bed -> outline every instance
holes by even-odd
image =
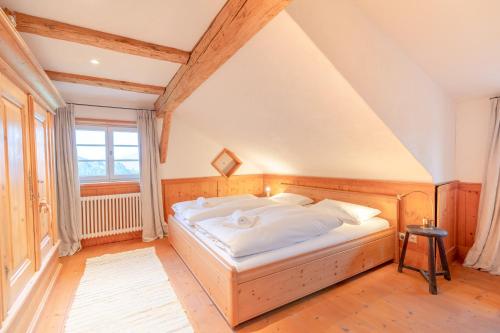
[[[305,186],[287,185],[286,192],[301,194],[309,197],[316,201],[331,199],[350,202],[376,208],[382,212],[369,228],[358,232],[342,229],[334,236],[328,234],[306,242],[297,244],[286,248],[235,259],[226,254],[193,228],[173,216],[169,216],[169,241],[211,298],[229,324],[233,327],[252,318],[384,263],[393,260],[398,260],[398,240],[396,236],[398,221],[398,202],[397,197],[375,194],[332,190]]]

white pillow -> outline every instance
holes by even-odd
[[[309,206],[308,209],[310,209],[324,214],[331,215],[332,215],[338,218],[344,223],[351,224],[355,225],[360,224],[357,220],[343,209],[339,207],[334,205],[322,204],[323,201]]]
[[[361,224],[361,222],[365,221],[378,215],[382,212],[377,209],[365,206],[355,204],[346,202],[338,201],[329,199],[325,199],[312,206],[324,208],[331,208],[329,209],[339,208],[343,210],[347,213],[354,218],[355,222],[354,224]]]
[[[310,204],[314,202],[313,200],[305,196],[299,195],[300,194],[288,193],[278,193],[280,194],[273,195],[270,199],[279,203],[287,204],[300,205],[302,206]]]

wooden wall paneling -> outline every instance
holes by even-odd
[[[399,207],[400,220],[399,231],[403,232],[407,224],[421,224],[422,218],[433,218],[433,213],[436,190],[438,198],[438,224],[449,231],[449,235],[445,241],[447,251],[450,261],[458,251],[458,257],[463,257],[473,243],[477,218],[477,208],[479,201],[480,185],[453,182],[436,187],[434,184],[424,183],[334,178],[265,174],[263,175],[243,175],[233,176],[228,179],[221,177],[209,177],[162,180],[163,197],[165,217],[171,212],[170,206],[176,202],[195,199],[200,196],[224,196],[242,193],[252,193],[258,195],[262,195],[265,186],[271,186],[272,195],[286,190],[288,184],[369,193],[374,193],[390,195],[408,194],[400,200]],[[417,243],[409,243],[407,255],[407,263],[423,268],[427,267],[427,242],[425,238],[417,237]]]
[[[171,207],[174,203],[182,201],[193,200],[200,196],[207,197],[216,197],[218,193],[218,186],[217,181],[219,177],[204,177],[200,178],[190,178],[166,180],[167,179],[162,180],[162,187],[164,207],[164,215],[166,220],[168,215],[172,213]]]
[[[263,175],[236,175],[229,178],[224,177],[220,177],[217,179],[218,189],[217,196],[225,196],[241,194],[250,193],[258,196],[262,196],[264,192],[263,185]]]
[[[117,194],[136,193],[140,192],[140,184],[137,182],[110,182],[108,183],[95,183],[81,184],[80,189],[80,195],[83,197],[91,196],[110,195]]]
[[[480,198],[481,184],[473,183],[464,183],[460,182],[458,186],[457,213],[457,256],[459,260],[463,260],[470,248],[474,244],[474,240],[476,231]]]
[[[444,238],[444,244],[449,264],[454,260],[457,252],[457,224],[458,202],[458,189],[459,181],[454,181],[441,185],[437,186],[437,226],[448,231],[448,237]]]
[[[140,239],[142,236],[142,231],[136,231],[120,234],[114,235],[81,240],[82,248],[86,248],[91,246],[95,246],[104,244],[120,242],[135,239]]]
[[[167,179],[162,179],[162,187],[165,218],[172,213],[171,207],[174,203],[182,201],[193,200],[201,196],[206,197],[212,197],[233,195],[237,194],[250,193],[256,195],[263,195],[263,188],[262,175],[238,175],[227,178],[220,176],[195,178]]]
[[[404,232],[406,225],[413,224],[421,224],[423,218],[432,218],[433,214],[435,186],[430,183],[402,182],[398,181],[368,180],[303,176],[287,175],[264,174],[263,182],[264,186],[270,186],[272,194],[276,194],[285,190],[288,184],[308,186],[339,190],[392,195],[405,194],[410,193],[401,199],[399,206],[400,213],[399,224],[399,231]],[[417,244],[409,242],[406,258],[406,263],[424,268],[427,266],[427,240],[421,237],[417,237]]]

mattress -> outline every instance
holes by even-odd
[[[344,224],[321,236],[306,241],[282,248],[274,250],[237,258],[230,256],[224,249],[217,245],[216,241],[190,225],[177,216],[174,216],[177,222],[181,224],[185,229],[202,242],[237,271],[241,272],[292,257],[356,239],[387,229],[391,226],[387,220],[377,217],[372,218],[363,222],[359,225]]]

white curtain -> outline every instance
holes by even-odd
[[[137,116],[137,121],[140,144],[141,190],[142,217],[143,225],[143,241],[150,241],[161,238],[165,235],[161,194],[161,190],[159,174],[159,148],[158,135],[156,127],[156,117],[154,112],[146,110],[139,110]]]
[[[496,275],[500,275],[500,109],[499,98],[492,99],[492,106],[490,124],[491,142],[486,172],[482,187],[479,216],[474,245],[468,253],[463,265],[487,271]]]
[[[55,128],[55,149],[56,183],[58,206],[58,227],[59,237],[61,241],[60,252],[61,257],[71,255],[81,249],[80,241],[81,237],[80,204],[80,184],[78,174],[76,151],[75,124],[75,118],[73,105],[69,105],[57,110],[54,126]]]

